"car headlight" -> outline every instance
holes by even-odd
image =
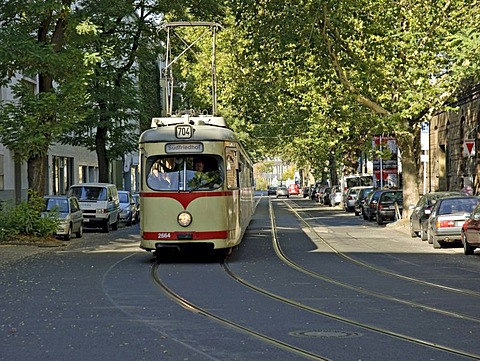
[[[180,213],[179,214],[177,217],[177,221],[180,226],[185,227],[189,226],[190,225],[192,221],[192,217],[191,214],[185,211],[184,211]]]

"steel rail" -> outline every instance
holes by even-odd
[[[354,258],[340,251],[333,246],[326,240],[320,235],[315,230],[288,202],[284,201],[289,208],[297,217],[301,222],[307,226],[310,231],[314,233],[316,237],[320,240],[330,249],[336,254],[341,257],[351,262],[374,271],[405,280],[419,284],[440,289],[446,291],[468,295],[476,297],[480,297],[480,292],[475,291],[461,288],[457,288],[443,285],[400,274],[380,268],[374,266]]]
[[[215,314],[187,300],[172,290],[164,283],[158,275],[159,264],[155,263],[151,269],[151,276],[157,286],[173,301],[189,311],[206,317],[256,338],[288,351],[313,360],[320,361],[329,361],[329,359],[319,356],[313,353],[279,340],[258,332],[222,317]]]

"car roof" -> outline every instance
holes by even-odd
[[[453,200],[457,200],[474,199],[480,199],[478,196],[471,196],[466,195],[462,196],[451,196],[438,199],[436,203],[440,203],[446,201]]]
[[[94,182],[88,183],[89,182],[85,183],[81,183],[72,185],[71,187],[78,187],[89,186],[104,187],[108,187],[115,186],[115,184],[111,183],[104,183]]]
[[[439,191],[435,192],[431,192],[426,194],[427,197],[434,199],[441,197],[454,196],[467,196],[466,194],[458,191]]]
[[[70,198],[74,198],[76,197],[65,195],[44,195],[44,198],[55,199],[63,199]]]

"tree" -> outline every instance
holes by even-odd
[[[219,10],[215,3],[204,3],[205,7],[197,7],[187,1],[181,4],[176,2],[169,3],[152,1],[131,2],[127,0],[119,1],[104,0],[98,1],[85,0],[78,15],[90,24],[90,28],[96,30],[89,32],[89,37],[84,39],[83,48],[90,53],[97,54],[94,72],[88,85],[89,101],[84,105],[88,109],[94,109],[84,121],[77,123],[76,132],[72,135],[65,137],[64,141],[71,144],[84,146],[97,152],[100,181],[109,182],[109,166],[110,160],[116,159],[136,149],[138,145],[138,129],[144,129],[148,127],[153,116],[159,116],[158,82],[154,87],[151,80],[158,80],[156,64],[159,55],[164,51],[161,47],[165,34],[159,31],[162,18],[201,14],[206,10],[214,12]],[[140,72],[148,68],[152,73]],[[154,91],[155,102],[151,100]]]
[[[464,28],[474,28],[479,5],[473,1],[466,6],[465,1],[384,1],[291,1],[234,1],[235,24],[241,29],[240,49],[237,53],[241,71],[238,76],[243,86],[233,98],[255,129],[268,129],[251,132],[259,139],[269,136],[263,143],[276,151],[296,153],[314,150],[318,158],[326,160],[333,150],[338,160],[358,153],[373,134],[391,134],[397,137],[402,156],[405,204],[414,203],[418,195],[419,158],[417,149],[420,120],[427,120],[434,110],[440,109],[460,85],[466,74],[458,69],[466,69],[457,62],[451,48],[452,36]],[[301,132],[312,136],[300,137],[298,124],[303,121],[306,126]],[[300,146],[291,147],[294,142]]]
[[[2,45],[0,52],[0,62],[2,66],[0,73],[2,85],[15,80],[13,88],[16,99],[15,103],[1,103],[0,141],[14,153],[17,160],[26,160],[28,164],[28,178],[29,188],[40,195],[44,194],[47,165],[46,158],[50,144],[68,129],[74,121],[81,118],[83,114],[80,107],[86,98],[84,86],[88,68],[85,66],[83,54],[75,47],[67,46],[70,40],[76,38],[75,23],[72,18],[72,0],[32,2],[27,5],[14,1],[5,1],[0,4],[0,41]],[[33,82],[28,82],[28,76],[37,80],[37,93]],[[23,80],[18,74],[23,74]]]

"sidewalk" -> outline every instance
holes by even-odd
[[[61,243],[53,245],[54,244],[49,244],[39,245],[35,244],[21,245],[17,243],[0,243],[0,267],[4,265],[8,265],[9,263],[13,263],[27,257],[33,256],[37,254],[48,252],[53,250],[57,250],[64,245]]]

